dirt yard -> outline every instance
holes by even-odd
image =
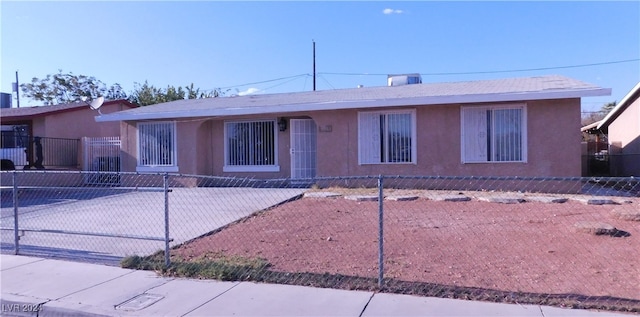
[[[384,201],[384,261],[385,277],[401,281],[422,282],[514,292],[528,292],[546,294],[576,294],[590,296],[604,296],[640,300],[640,221],[619,220],[611,215],[614,210],[640,211],[639,197],[618,205],[589,205],[573,200],[562,203],[527,202],[510,204],[473,200],[461,202],[437,201],[423,197],[412,201]],[[325,273],[374,278],[378,276],[378,203],[374,201],[354,201],[336,196],[332,198],[303,198],[263,212],[214,234],[196,240],[173,251],[172,256],[187,259],[224,255],[267,259],[271,271]],[[575,224],[582,221],[603,222],[618,228],[615,235],[597,235],[576,231]]]

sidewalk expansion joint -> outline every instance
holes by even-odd
[[[131,271],[113,278],[106,280],[90,286],[84,288],[70,293],[62,296],[54,300],[56,300],[56,301],[68,296],[81,292],[106,283],[117,279],[133,273],[137,271],[134,270],[131,270]]]
[[[366,304],[364,306],[362,310],[359,315],[359,317],[362,317],[368,306],[371,301],[375,295],[377,293],[373,292],[370,297]]]
[[[201,307],[207,304],[226,293],[236,287],[242,283],[243,282],[237,282],[237,283],[228,289],[214,297],[189,311],[182,315],[180,317],[185,316],[196,310]]]
[[[37,306],[38,308],[36,312],[36,317],[40,316],[40,312],[41,313],[44,306],[45,305],[48,303],[52,302],[52,300],[48,300],[37,304],[39,306]]]
[[[153,286],[147,289],[143,292],[142,292],[143,294],[148,292],[152,290],[161,286],[166,285],[166,284],[175,280],[175,278],[166,278],[162,277],[164,281],[163,283],[156,285]]]
[[[40,259],[30,262],[21,264],[8,268],[4,268],[0,269],[0,271],[6,271],[21,267],[46,260],[47,259],[41,258]],[[17,255],[20,256],[22,255]],[[11,255],[13,255],[12,253]]]

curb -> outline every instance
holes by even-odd
[[[62,307],[63,303],[55,301],[34,302],[37,298],[33,298],[34,301],[19,300],[27,297],[10,294],[2,294],[0,299],[1,311],[2,316],[18,317],[31,316],[38,317],[42,316],[63,317],[67,316],[100,317],[109,317],[114,315],[92,313],[85,310]],[[8,297],[11,299],[6,299]]]

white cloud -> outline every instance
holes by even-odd
[[[405,11],[397,9],[386,8],[382,11],[384,15],[397,14],[401,14]]]
[[[239,96],[243,96],[260,92],[260,89],[256,88],[248,88],[247,90],[238,92],[237,95]]]

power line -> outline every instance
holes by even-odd
[[[318,76],[321,78],[333,89],[335,89],[335,87],[329,83],[329,81],[323,76]]]
[[[613,61],[595,63],[572,65],[548,67],[521,69],[485,71],[467,72],[448,72],[426,73],[420,73],[420,75],[427,76],[454,75],[488,74],[500,73],[521,72],[547,70],[575,68],[596,66],[635,62],[640,61],[637,57],[636,59],[632,59]],[[291,79],[284,83],[287,83],[294,79],[304,76],[306,79],[312,75],[306,73],[294,75],[267,80],[227,86],[213,89],[205,90],[204,91],[210,91],[221,90],[252,85],[267,83],[277,81]],[[388,76],[388,73],[359,73],[337,72],[318,72],[317,75],[334,75],[355,76]],[[324,76],[318,76],[322,77],[325,82],[334,89],[333,87]],[[283,83],[265,89],[270,89],[285,84]]]
[[[640,59],[630,59],[626,60],[613,61],[596,63],[573,65],[548,67],[534,68],[522,69],[504,70],[484,71],[468,72],[448,72],[426,73],[420,73],[420,75],[428,76],[445,75],[459,75],[482,74],[504,73],[515,72],[537,71],[542,70],[564,69],[571,68],[575,68],[595,66],[615,64],[622,63],[635,62],[640,61]],[[352,73],[330,72],[321,72],[317,74],[333,75],[362,76],[386,76],[389,74],[373,73]]]
[[[228,87],[221,87],[217,89],[227,89],[236,87],[240,87],[250,85],[252,85],[266,83],[281,80],[288,79],[296,77],[307,76],[311,76],[307,73],[303,73],[305,74],[301,74],[290,76],[284,77],[268,80],[256,82],[249,83],[236,85],[226,86]]]
[[[268,87],[264,89],[262,89],[262,91],[266,91],[273,88],[283,85],[292,81],[296,80],[301,76],[295,76],[294,78],[290,78],[290,79],[284,82]],[[308,74],[305,74],[305,82],[307,77],[308,78],[310,75]]]
[[[305,91],[306,90],[306,86],[308,78],[308,77],[309,76],[305,77],[305,80],[302,91]]]

